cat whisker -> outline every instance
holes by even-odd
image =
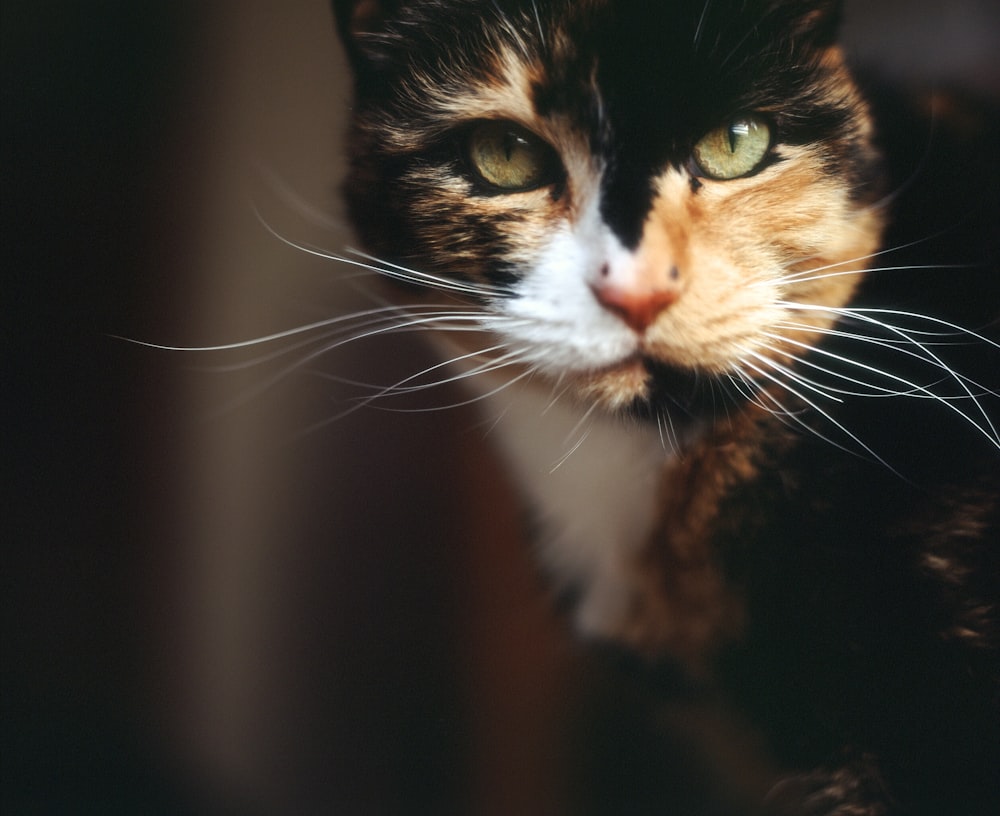
[[[798,433],[802,429],[833,446],[855,455],[855,452],[838,443],[802,419],[807,412],[804,408],[795,410],[785,404],[747,372],[738,367],[735,372],[737,380],[730,376],[731,383],[751,401],[794,432]],[[767,378],[782,387],[781,382],[772,378]],[[771,403],[765,402],[765,398]]]
[[[368,399],[368,401],[383,397],[405,395],[424,391],[492,372],[522,361],[524,356],[515,350],[499,357],[484,359],[478,366],[465,370],[461,370],[449,376],[427,382],[419,382],[413,385],[406,385],[441,369],[451,367],[468,360],[473,360],[506,348],[502,345],[496,345],[491,347],[464,354],[435,364],[405,378],[392,385],[380,389],[379,393]]]
[[[906,390],[895,389],[879,385],[873,382],[852,377],[843,372],[822,366],[803,356],[791,354],[774,343],[772,347],[776,353],[792,358],[797,365],[805,366],[835,378],[857,385],[866,390],[854,390],[808,380],[829,394],[833,399],[835,395],[872,399],[879,398],[895,398],[902,397],[929,400],[944,403],[951,401],[960,402],[970,400],[969,396],[965,394],[948,395],[935,392],[931,389],[942,384],[952,378],[943,378],[927,384],[921,384],[910,381],[886,371],[837,355],[826,354],[846,364],[860,367],[881,377],[899,382],[907,386]],[[810,352],[824,353],[805,344],[796,344]],[[789,342],[784,338],[772,335],[782,343]],[[986,393],[979,393],[975,397],[983,397]],[[969,418],[958,409],[963,418]]]
[[[777,342],[769,346],[778,353],[792,358],[798,364],[870,390],[864,391],[857,391],[838,388],[828,385],[823,386],[832,392],[848,396],[869,397],[907,397],[933,399],[967,399],[967,395],[945,396],[931,392],[929,388],[943,383],[951,377],[943,377],[933,382],[923,385],[911,381],[892,373],[861,362],[845,356],[773,333],[764,334]],[[793,354],[781,347],[791,344],[809,353],[825,356],[850,366],[862,369],[883,378],[909,386],[906,390],[894,389],[861,379],[821,365],[805,356]],[[892,350],[911,353],[904,349],[893,348]]]
[[[550,474],[554,473],[576,453],[590,435],[591,429],[589,426],[580,436],[576,442],[552,467],[549,472]]]
[[[664,422],[662,413],[658,411],[655,415],[658,433],[662,449],[666,452],[672,449],[668,447],[668,446],[664,431]]]
[[[136,345],[156,350],[179,352],[219,352],[242,349],[270,343],[300,335],[334,327],[362,317],[371,317],[382,314],[399,314],[405,312],[405,308],[398,306],[385,306],[365,311],[338,316],[245,340],[222,344],[195,346],[184,346],[159,344],[111,334],[112,339],[120,340]]]
[[[513,294],[508,288],[489,284],[464,282],[435,275],[408,267],[373,256],[355,248],[347,247],[344,251],[363,260],[358,261],[348,257],[327,253],[329,259],[362,267],[405,282],[418,284],[441,290],[453,291],[473,295],[479,298],[500,297]]]
[[[683,449],[670,411],[657,410],[655,414],[659,436],[664,452],[669,453],[675,453],[683,459]]]
[[[589,436],[593,427],[592,417],[598,406],[595,402],[587,410],[580,419],[567,434],[564,440],[564,444],[568,444],[572,438],[579,433],[578,437],[572,445],[551,468],[549,474],[554,473],[571,458],[573,454],[577,452]],[[587,428],[583,428],[586,423]]]
[[[791,394],[827,421],[878,462],[900,477],[905,478],[900,474],[867,444],[829,413],[795,387],[794,382],[790,383],[771,371],[761,368],[745,358],[741,358],[740,363],[756,372],[759,376]],[[766,389],[760,389],[761,396],[772,401],[780,408],[782,415],[787,417],[825,442],[853,455],[857,455],[857,452],[824,434],[789,410],[779,401],[775,395]],[[762,362],[772,369],[780,370],[772,360],[762,356]]]
[[[442,291],[448,291],[471,295],[479,298],[501,296],[509,293],[504,288],[485,284],[476,284],[463,282],[431,274],[382,259],[351,247],[346,247],[343,255],[293,240],[281,234],[258,214],[259,221],[269,233],[287,246],[309,255],[353,266],[404,282],[424,286]]]
[[[470,398],[447,404],[415,408],[396,408],[375,404],[371,407],[381,410],[399,413],[427,413],[454,409],[482,402],[511,387],[521,381],[531,377],[536,373],[535,369],[529,367],[518,374],[489,390],[478,392]],[[509,360],[477,373],[488,373],[517,363],[519,360]]]
[[[791,339],[782,335],[766,333],[770,337],[784,343],[792,344],[811,352],[833,358],[848,365],[864,368],[882,377],[899,381],[912,386],[919,391],[944,382],[959,379],[969,386],[979,389],[976,397],[1000,396],[985,386],[947,366],[943,366],[934,359],[913,351],[914,342],[873,337],[868,335],[831,329],[816,329],[805,324],[789,323],[782,323],[777,325],[797,330],[816,331],[826,336],[839,337],[884,348],[897,354],[911,357],[933,368],[944,372],[945,376],[924,385],[913,383],[885,370],[864,364],[847,356],[838,355],[826,349]],[[915,396],[924,396],[913,392],[897,392],[890,389],[888,395]],[[963,394],[953,397],[944,397],[935,394],[932,398],[967,399],[969,395]],[[923,345],[950,345],[943,343],[924,343]],[[836,376],[845,376],[837,372],[830,371]],[[815,365],[806,360],[802,360],[808,364]]]
[[[148,348],[164,351],[200,354],[217,354],[242,350],[286,340],[302,335],[307,335],[297,342],[283,344],[275,350],[233,363],[205,365],[199,366],[194,369],[221,374],[232,373],[262,366],[272,361],[317,344],[325,344],[323,351],[331,350],[354,340],[370,336],[371,332],[358,333],[360,329],[378,326],[382,327],[377,333],[405,326],[416,314],[399,307],[387,307],[369,310],[313,323],[247,340],[224,344],[200,346],[183,346],[159,344],[122,337],[113,338]],[[461,315],[450,306],[441,306],[449,312],[426,311],[421,316],[433,319],[451,319]],[[331,345],[330,340],[339,336],[345,338]]]
[[[821,438],[826,438],[821,434],[816,433],[815,429],[805,424],[803,420],[799,418],[804,410],[794,411],[782,403],[775,397],[764,389],[761,384],[740,367],[738,366],[729,376],[729,380],[736,390],[748,400],[777,419],[786,427],[796,432],[802,427]],[[764,402],[764,396],[768,398],[772,404]]]
[[[250,360],[223,366],[214,366],[211,370],[219,372],[230,372],[258,366],[306,347],[320,343],[326,343],[322,351],[330,351],[353,342],[370,338],[378,335],[415,330],[456,331],[477,331],[475,314],[454,311],[449,306],[447,311],[415,311],[400,310],[394,315],[387,314],[378,318],[360,321],[356,324],[347,326],[340,332],[331,332],[282,347],[274,352],[256,357]],[[354,317],[364,317],[363,313]]]
[[[884,248],[878,251],[861,255],[791,274],[783,275],[781,279],[781,283],[798,282],[805,280],[812,280],[811,276],[868,259],[872,259],[909,249],[933,240],[940,235],[936,234],[911,241],[907,243]],[[848,270],[840,274],[864,274],[885,271],[912,269],[959,268],[972,268],[970,264],[957,266],[941,264],[943,265],[911,266],[888,267],[882,268],[865,268],[854,270]],[[807,262],[809,258],[802,258],[787,265],[797,265]]]
[[[358,400],[366,403],[383,397],[400,396],[427,390],[501,368],[511,362],[512,353],[503,357],[484,360],[482,364],[474,369],[463,371],[455,375],[444,379],[410,385],[404,385],[425,376],[434,371],[467,359],[473,359],[503,348],[499,345],[489,348],[475,351],[428,367],[389,386],[345,378],[325,371],[314,372],[319,378],[376,392],[375,394]]]
[[[545,48],[546,42],[546,37],[543,28],[539,9],[536,1],[532,0],[531,5],[538,31],[540,44]]]
[[[271,167],[256,161],[256,170],[269,189],[284,205],[301,219],[312,225],[329,231],[346,227],[342,219],[334,219],[327,210],[314,205],[295,189]],[[253,202],[252,207],[256,217],[261,224],[268,228],[268,222],[257,204]]]
[[[941,400],[942,404],[955,411],[980,432],[996,447],[1000,449],[1000,437],[991,418],[970,386],[980,389],[990,395],[997,396],[990,390],[958,373],[939,356],[933,352],[928,344],[921,342],[914,337],[919,331],[906,329],[883,320],[878,316],[889,315],[918,321],[922,320],[952,330],[958,335],[965,335],[999,349],[1000,345],[980,334],[943,320],[919,314],[899,310],[864,308],[839,308],[789,303],[782,303],[787,308],[833,314],[841,318],[851,318],[863,324],[873,325],[907,341],[908,347],[892,346],[893,351],[903,351],[946,373],[958,386],[975,407],[977,416],[982,418],[982,422],[957,406],[953,400]],[[913,384],[903,380],[908,386]]]
[[[904,271],[975,268],[971,265],[936,264],[887,266],[855,269],[831,272],[820,271],[840,264],[835,264],[813,270],[782,276],[780,281],[782,284],[801,283],[828,278],[858,275],[868,275],[887,272]]]
[[[751,402],[767,410],[772,410],[762,402],[758,395],[759,387],[739,366],[727,375],[729,381],[740,395],[749,402]]]
[[[712,1],[713,0],[705,0],[695,31],[693,39],[693,43],[695,51],[699,49],[704,30],[704,26]]]
[[[843,399],[835,394],[835,390],[811,379],[768,356],[752,350],[749,355],[759,361],[782,373],[790,380],[797,383],[816,394],[837,403],[843,403]]]
[[[937,326],[949,329],[955,336],[966,336],[976,341],[985,343],[994,348],[1000,350],[1000,343],[978,332],[948,321],[927,315],[900,310],[877,308],[868,308],[842,307],[839,311],[849,316],[854,316],[865,322],[875,322],[890,329],[899,329],[870,315],[887,315],[905,318],[937,325]],[[916,329],[906,329],[905,331],[914,334],[927,333]],[[903,332],[904,337],[908,336]]]
[[[732,58],[736,56],[750,37],[754,34],[754,30],[751,28],[745,32],[741,38],[732,48],[729,53],[719,63],[719,70],[724,69]]]
[[[557,403],[567,392],[571,387],[570,383],[560,388],[559,387],[563,383],[564,375],[560,374],[553,387],[552,394],[552,398],[550,401],[541,412],[543,416],[553,409]],[[559,391],[555,391],[558,387]]]
[[[249,388],[214,412],[214,416],[224,416],[264,394],[296,372],[303,369],[311,362],[337,349],[362,340],[388,334],[410,331],[478,331],[474,315],[455,312],[420,314],[415,317],[409,317],[401,322],[389,319],[368,324],[376,326],[361,332],[351,332],[331,341],[330,336],[318,338],[314,342],[323,344],[306,354]],[[467,322],[463,325],[441,325],[442,320]],[[261,364],[259,358],[250,364]]]
[[[324,419],[307,426],[294,435],[293,439],[300,439],[312,434],[364,408],[370,408],[395,413],[425,413],[455,409],[485,400],[533,374],[534,370],[529,368],[485,393],[479,393],[468,399],[442,405],[408,408],[386,406],[377,402],[381,397],[394,396],[437,387],[453,380],[448,379],[415,387],[411,389],[396,389],[399,384],[383,388],[380,392],[356,401],[351,406]],[[464,375],[474,376],[495,371],[520,362],[513,354],[499,361],[494,361]],[[405,379],[401,383],[425,373],[421,372]],[[474,352],[472,356],[483,352]],[[459,376],[453,379],[463,378]]]
[[[913,345],[913,341],[887,337],[878,337],[834,328],[820,327],[811,324],[792,321],[781,321],[774,324],[779,327],[808,332],[815,332],[830,336],[869,342],[889,348],[896,348],[904,350]],[[930,346],[953,347],[959,344],[958,340],[962,335],[955,332],[934,332],[910,328],[911,333],[929,338],[939,338],[935,340],[924,340],[922,344]],[[908,352],[913,356],[920,356],[913,352]],[[845,318],[844,323],[848,322],[849,318]],[[862,325],[873,325],[867,322]]]

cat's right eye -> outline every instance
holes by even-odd
[[[552,148],[538,137],[514,123],[503,121],[489,121],[478,124],[470,131],[467,145],[468,157],[472,168],[481,180],[491,187],[504,192],[517,192],[531,190],[551,181],[554,160]]]

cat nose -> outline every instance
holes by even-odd
[[[601,306],[624,321],[628,326],[638,333],[644,333],[662,312],[678,300],[680,296],[680,275],[676,266],[670,267],[668,271],[654,277],[649,275],[633,276],[623,279],[622,275],[616,279],[605,264],[598,279],[591,283],[591,289]]]

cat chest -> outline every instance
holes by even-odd
[[[525,500],[535,524],[535,545],[539,561],[557,591],[574,601],[574,621],[581,634],[594,637],[610,636],[618,630],[628,614],[638,556],[644,550],[657,519],[663,474],[672,453],[656,426],[630,423],[556,400],[550,391],[528,387],[506,389],[486,398],[483,407],[495,420],[493,439]]]

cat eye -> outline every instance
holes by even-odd
[[[501,121],[482,122],[469,133],[467,149],[469,160],[473,169],[480,179],[492,187],[505,192],[516,192],[534,189],[552,180],[554,157],[551,147],[535,135],[513,123]]]
[[[766,121],[756,115],[745,115],[733,119],[724,125],[709,132],[694,147],[693,158],[699,169],[706,177],[717,180],[729,180],[745,176],[759,168],[768,154],[771,144],[771,130]]]

